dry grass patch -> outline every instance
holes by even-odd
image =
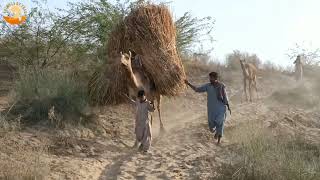
[[[232,131],[231,142],[238,144],[232,149],[233,155],[236,154],[232,161],[222,166],[220,170],[220,176],[216,179],[227,179],[250,180],[270,180],[268,179],[278,180],[295,179],[299,180],[320,179],[320,144],[310,144],[301,137],[297,136],[293,138],[285,137],[275,137],[269,130],[264,128],[261,124],[255,123],[243,124],[233,130]]]
[[[292,85],[290,89],[290,87],[286,89],[277,90],[271,95],[272,100],[274,100],[283,104],[295,105],[296,106],[310,108],[314,107],[319,105],[320,97],[319,90],[317,86],[318,83],[314,82],[309,82],[308,81],[301,83],[297,83],[296,86]]]
[[[21,124],[31,123],[35,123],[48,120],[48,114],[50,109],[54,106],[55,112],[61,116],[61,121],[67,122],[66,121],[78,123],[79,119],[82,115],[83,110],[87,107],[87,97],[85,85],[80,81],[72,77],[68,72],[51,69],[40,70],[26,69],[19,70],[20,79],[14,84],[14,92],[13,101],[15,102],[11,109],[7,110],[9,118],[15,118],[21,116]]]
[[[40,144],[36,146],[30,145],[30,142],[24,141],[18,133],[14,132],[7,132],[0,135],[0,179],[12,180],[28,179],[26,180],[40,179],[44,179],[49,172],[49,168],[45,161],[42,158],[46,151],[45,146],[40,145]]]

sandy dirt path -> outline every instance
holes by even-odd
[[[226,136],[223,140],[223,144],[218,146],[213,138],[213,134],[208,131],[207,122],[206,110],[204,98],[202,98],[203,105],[193,101],[179,110],[175,109],[167,109],[165,114],[167,133],[162,135],[158,135],[158,126],[157,122],[153,127],[155,134],[151,150],[147,154],[143,154],[132,149],[128,149],[123,153],[115,157],[113,163],[106,166],[104,171],[100,177],[101,179],[206,179],[214,177],[217,173],[217,169],[221,163],[226,161],[228,157],[224,157],[223,151],[228,144],[228,130],[226,130]],[[238,104],[233,110],[234,115],[228,118],[226,124],[227,128],[236,126],[240,122],[258,119],[264,119],[269,110],[260,102],[250,104],[246,103]]]

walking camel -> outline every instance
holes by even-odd
[[[147,99],[151,101],[153,104],[156,100],[157,102],[156,107],[157,107],[160,123],[160,132],[164,132],[164,126],[162,122],[161,115],[161,108],[160,110],[161,102],[161,96],[159,92],[157,92],[155,85],[151,78],[147,75],[142,66],[142,64],[141,60],[138,55],[134,57],[133,58],[133,63],[132,60],[132,54],[129,50],[129,54],[121,52],[121,63],[126,70],[129,81],[128,85],[129,93],[130,98],[131,96],[135,97],[139,89],[140,90],[144,90],[146,94]]]
[[[258,97],[257,82],[257,69],[254,64],[248,63],[244,60],[246,59],[240,59],[240,63],[243,74],[244,92],[245,92],[246,100],[247,101],[248,101],[247,88],[247,80],[249,84],[249,90],[250,102],[252,102],[252,96],[253,98],[252,92],[252,88],[254,88],[256,92],[257,97]]]
[[[295,77],[296,81],[298,81],[302,80],[303,76],[303,67],[301,59],[301,55],[298,55],[295,61],[294,60],[295,68]]]

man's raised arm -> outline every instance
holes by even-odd
[[[185,83],[190,87],[196,92],[202,93],[200,92],[206,92],[207,90],[207,85],[204,85],[200,87],[196,87],[193,85],[187,80],[185,80]]]
[[[122,95],[127,98],[130,104],[135,105],[136,103],[137,102],[127,96],[128,95],[124,94]]]

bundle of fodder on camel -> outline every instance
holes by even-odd
[[[94,72],[89,81],[88,86],[88,93],[91,104],[108,105],[113,105],[121,103],[126,100],[123,95],[128,93],[128,87],[127,89],[128,80],[125,72],[120,63],[108,63],[101,68]]]
[[[108,63],[103,71],[94,73],[89,83],[89,95],[92,101],[101,104],[117,104],[126,101],[122,94],[128,94],[128,89],[126,86],[128,83],[128,78],[126,73],[120,62],[120,52],[127,52],[132,49],[139,57],[143,68],[148,77],[153,81],[157,92],[165,96],[174,96],[179,94],[185,87],[184,83],[185,75],[182,63],[177,51],[176,44],[176,31],[171,14],[167,7],[163,5],[144,5],[132,10],[130,14],[121,21],[112,32],[108,44]]]

